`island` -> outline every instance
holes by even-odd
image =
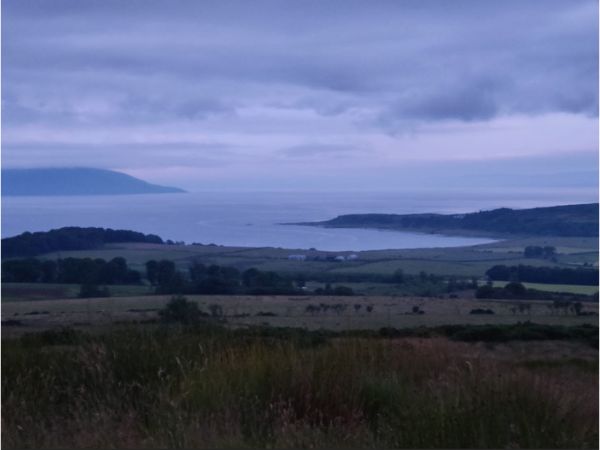
[[[2,196],[71,196],[104,195],[160,194],[169,193],[182,193],[186,191],[178,188],[156,185],[123,173],[111,170],[92,168],[34,168],[30,169],[2,169]]]

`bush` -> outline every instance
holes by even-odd
[[[277,315],[276,313],[272,312],[268,312],[259,311],[259,312],[255,314],[255,316],[268,317],[276,317]]]
[[[86,284],[81,284],[80,290],[78,296],[80,298],[91,298],[110,297],[110,292],[106,287],[100,288],[94,284]]]
[[[198,307],[197,303],[188,301],[184,296],[173,296],[171,299],[163,309],[159,311],[159,315],[162,321],[168,323],[173,323],[192,324],[198,322],[202,316],[207,316],[207,314],[201,311]]]

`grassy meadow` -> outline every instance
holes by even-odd
[[[31,334],[3,340],[2,365],[2,443],[9,448],[256,448],[597,448],[598,426],[597,350],[577,341],[480,344],[451,341],[445,338],[380,338],[372,336],[332,336],[292,330],[231,330],[208,325],[188,328],[130,328],[94,335],[68,330]]]
[[[204,313],[211,314],[211,307],[218,306],[220,319],[233,327],[264,325],[279,327],[301,327],[314,330],[377,329],[384,327],[402,328],[420,326],[435,326],[449,324],[512,324],[526,321],[558,325],[596,324],[598,320],[598,303],[585,303],[582,311],[590,315],[576,315],[568,311],[555,309],[551,301],[527,301],[529,308],[525,311],[519,311],[518,306],[522,301],[375,296],[239,296],[217,295],[192,295],[186,297],[197,304]],[[62,326],[101,327],[129,322],[149,322],[158,320],[158,312],[172,297],[168,295],[147,296],[21,301],[5,302],[2,307],[2,319],[4,324],[11,323],[15,326],[3,326],[3,334],[20,334],[24,332]],[[471,314],[476,309],[491,310],[494,314]]]

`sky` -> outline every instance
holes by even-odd
[[[150,181],[196,190],[320,190],[491,189],[582,192],[582,198],[596,198],[598,186],[598,2],[594,0],[551,0],[459,1],[436,0],[360,1],[279,1],[2,0],[2,167],[94,167],[118,170]]]

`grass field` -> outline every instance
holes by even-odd
[[[216,328],[149,328],[139,327],[92,335],[67,330],[2,340],[2,444],[10,448],[598,448],[598,350],[575,341],[510,342],[491,345],[450,341],[443,338],[330,337],[294,332],[232,331]]]
[[[572,267],[586,263],[597,264],[598,258],[598,238],[540,238],[514,239],[488,244],[468,247],[351,252],[328,252],[293,249],[228,247],[209,245],[197,245],[113,244],[97,250],[62,252],[46,254],[44,258],[87,257],[109,259],[119,256],[125,257],[133,269],[143,270],[145,262],[151,259],[171,259],[182,269],[187,268],[192,260],[199,260],[206,264],[216,264],[236,267],[243,270],[253,267],[262,270],[269,270],[283,272],[321,272],[380,273],[388,274],[400,269],[409,274],[416,274],[422,271],[443,275],[471,277],[482,277],[490,267],[497,264],[514,265],[521,264]],[[559,254],[556,262],[540,259],[523,258],[523,250],[528,245],[552,245],[565,252]],[[360,259],[355,261],[339,262],[310,260],[317,256],[322,257],[348,254],[356,253]],[[289,254],[307,254],[308,261],[288,261]]]
[[[466,299],[454,299],[360,296],[346,297],[292,296],[187,296],[189,300],[196,302],[203,311],[209,313],[211,305],[220,305],[223,314],[222,318],[230,325],[235,327],[257,325],[337,330],[354,329],[378,329],[382,327],[402,328],[420,326],[434,326],[450,324],[510,324],[529,320],[545,324],[570,325],[589,323],[594,324],[598,321],[597,316],[578,316],[555,311],[550,301],[529,301],[531,308],[526,314],[513,311],[519,302]],[[112,325],[127,322],[157,319],[157,312],[170,300],[171,296],[138,296],[114,298],[47,300],[9,302],[2,304],[2,321],[17,320],[22,326],[2,327],[5,334],[17,334],[32,330],[71,325],[87,327]],[[598,303],[585,303],[583,311],[598,314]],[[474,309],[490,309],[495,313],[491,315],[469,314]],[[413,307],[418,307],[422,314],[413,314]]]
[[[599,290],[598,286],[580,285],[553,284],[539,283],[533,283],[523,282],[522,284],[527,288],[550,292],[568,293],[577,294],[592,295],[598,292]],[[503,287],[509,282],[503,281],[496,281],[493,283],[495,287]]]

